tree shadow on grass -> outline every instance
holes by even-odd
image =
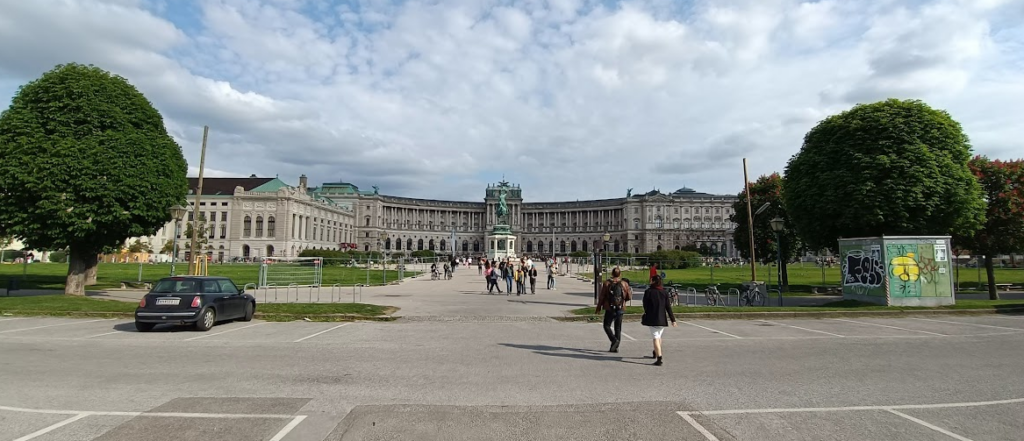
[[[631,360],[639,360],[644,358],[630,357],[625,357],[604,351],[588,349],[563,347],[543,345],[529,345],[506,343],[499,343],[499,345],[512,348],[528,350],[532,351],[537,354],[555,357],[597,361],[616,361],[634,364],[647,364],[637,362]]]

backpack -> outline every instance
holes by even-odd
[[[617,281],[610,286],[609,301],[610,307],[614,310],[621,309],[624,303],[624,292],[621,281]]]
[[[531,268],[530,273],[530,277],[532,278],[536,278],[538,273],[536,268]]]

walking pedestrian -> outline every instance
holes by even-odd
[[[608,352],[617,353],[621,342],[622,330],[622,321],[626,303],[632,298],[630,286],[621,280],[621,270],[616,266],[612,271],[612,278],[604,282],[600,290],[595,315],[604,310],[603,328],[612,344]]]
[[[676,327],[677,323],[673,313],[671,304],[667,293],[663,288],[662,278],[658,275],[653,275],[651,279],[651,286],[644,293],[642,301],[644,309],[641,324],[649,327],[653,340],[654,349],[653,354],[655,361],[652,365],[659,366],[663,365],[662,350],[662,336],[663,332],[671,319],[671,326]]]
[[[535,295],[538,272],[535,266],[530,265],[528,269],[529,273],[530,293]]]
[[[514,267],[510,260],[505,262],[503,271],[502,275],[503,275],[506,283],[507,295],[511,294],[513,289]]]

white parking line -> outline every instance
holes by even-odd
[[[867,405],[863,406],[830,407],[812,408],[775,408],[718,410],[702,411],[683,411],[682,413],[692,414],[715,415],[756,414],[781,413],[831,412],[844,411],[876,411],[920,409],[933,409],[967,407],[978,407],[995,405],[1024,403],[1024,398],[974,402],[963,402],[943,403],[876,406]]]
[[[97,320],[80,321],[68,322],[56,324],[39,326],[26,328],[21,328],[17,329],[0,331],[0,333],[6,333],[22,331],[38,329],[60,326],[80,324],[102,321],[108,320],[110,319],[95,319]]]
[[[684,420],[697,430],[709,441],[719,441],[719,439],[712,434],[687,413],[685,412],[677,412]]]
[[[190,341],[220,335],[248,328],[255,326],[262,325],[269,322],[261,322],[253,324],[216,333],[202,335],[186,339],[183,341]]]
[[[297,416],[293,419],[273,437],[270,441],[280,441],[292,430],[307,417],[303,415],[299,415],[301,416]]]
[[[295,418],[297,415],[289,414],[234,414],[200,413],[157,412],[121,411],[86,411],[72,410],[38,409],[24,408],[4,406],[0,406],[0,410],[6,411],[41,414],[74,415],[78,415],[87,416],[91,415],[104,416],[129,416],[133,417],[137,416],[158,417],[185,418],[239,419],[250,418],[265,418],[284,419]]]
[[[27,441],[50,432],[54,430],[89,416],[87,413],[81,413],[59,422],[22,437],[16,439],[13,441]]]
[[[622,332],[622,336],[626,337],[627,338],[632,341],[636,341],[636,339],[630,336],[624,332]]]
[[[844,319],[831,319],[834,320],[865,325],[875,326],[901,330],[911,332],[916,332],[939,336],[946,337],[950,335],[926,331],[904,328],[888,325],[866,322]]]
[[[713,332],[721,334],[738,339],[743,339],[741,337],[724,332],[713,329],[700,325],[686,321],[679,321],[682,323],[697,327]]]
[[[108,332],[89,336],[85,337],[82,337],[82,339],[87,339],[97,337],[114,334],[124,332],[122,331],[110,331],[112,332]]]
[[[824,331],[816,330],[783,323],[766,320],[760,320],[760,321],[771,324],[785,326],[801,330],[818,333],[825,334],[832,336],[839,337],[845,337],[845,336]]]
[[[1024,332],[1024,329],[998,326],[981,324],[962,322],[949,321],[932,319],[916,318],[911,319],[917,320],[928,321],[942,323],[955,324],[972,326],[992,328],[1019,331]]]
[[[959,435],[942,428],[934,425],[922,420],[892,409],[887,409],[888,412],[899,416],[916,423],[961,441],[973,441],[970,439]]]
[[[300,342],[317,336],[333,330],[342,327],[352,324],[350,323],[343,323],[345,324],[338,325],[323,331],[318,332],[313,334],[299,339],[292,342],[295,343]]]

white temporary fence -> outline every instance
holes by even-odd
[[[300,286],[320,286],[322,282],[323,259],[318,257],[267,257],[262,260],[260,267],[258,287],[266,287],[272,284],[278,285],[282,284]]]

